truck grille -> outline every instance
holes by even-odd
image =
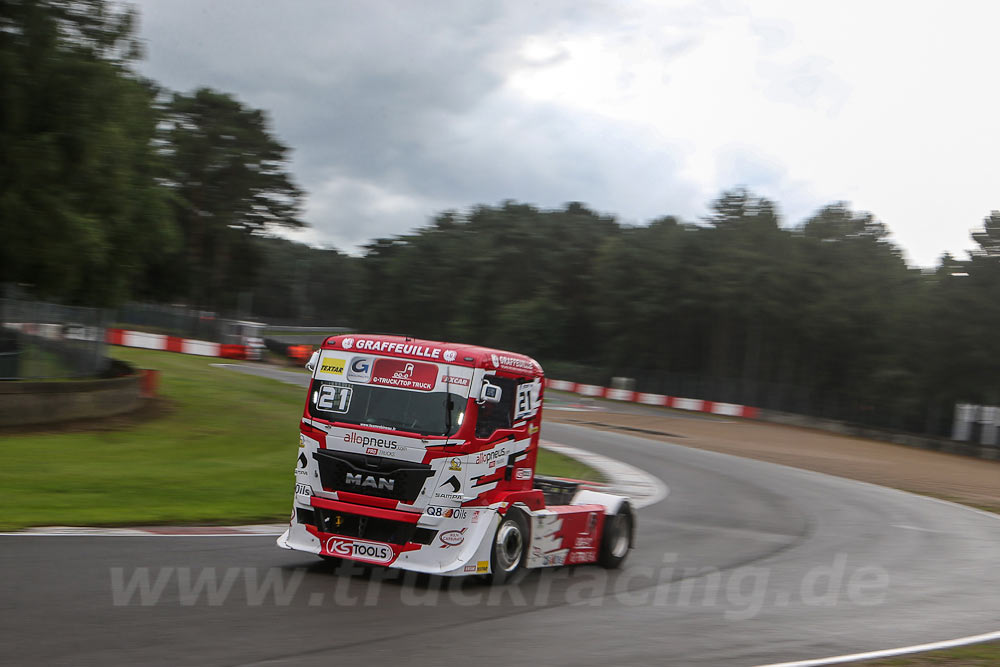
[[[425,482],[434,472],[430,465],[420,463],[401,461],[380,457],[325,450],[319,450],[313,453],[313,458],[317,461],[322,485],[326,491],[344,491],[412,503],[417,497]]]

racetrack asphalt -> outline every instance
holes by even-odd
[[[667,499],[638,511],[638,543],[622,570],[609,573],[591,565],[532,572],[520,582],[492,589],[477,581],[400,576],[381,568],[348,574],[308,554],[280,550],[268,536],[170,537],[0,536],[0,606],[2,613],[0,664],[115,665],[305,665],[406,663],[410,665],[533,663],[565,665],[748,665],[829,656],[947,639],[1000,630],[1000,520],[992,515],[860,482],[613,433],[551,423],[543,426],[543,438],[608,455],[652,473],[671,487]],[[126,590],[145,573],[153,589],[144,601],[140,589]],[[200,581],[229,590],[192,592]]]

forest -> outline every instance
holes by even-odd
[[[131,301],[178,304],[272,322],[330,325],[503,347],[534,355],[554,378],[607,384],[614,375],[634,378],[640,390],[749,404],[920,432],[943,433],[957,400],[996,405],[1000,396],[1000,212],[989,213],[973,236],[976,248],[967,259],[943,255],[934,270],[910,268],[875,215],[832,202],[804,221],[782,220],[778,204],[739,186],[721,193],[701,220],[682,220],[667,212],[645,225],[628,225],[575,201],[552,211],[514,200],[440,212],[398,236],[374,239],[358,254],[307,246],[282,238],[283,231],[302,227],[303,193],[290,174],[290,150],[273,134],[267,112],[247,106],[228,93],[205,88],[186,93],[168,91],[134,71],[141,54],[133,10],[97,0],[74,2],[0,2],[0,148],[0,282],[34,298],[109,308]],[[972,229],[980,221],[958,221]]]

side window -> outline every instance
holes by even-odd
[[[513,378],[495,377],[490,375],[489,379],[490,383],[500,386],[502,393],[500,403],[485,403],[479,407],[476,428],[476,438],[487,438],[497,430],[511,428],[513,421],[514,410],[517,393],[518,380]]]

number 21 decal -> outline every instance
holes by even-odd
[[[350,387],[327,384],[320,389],[316,402],[317,409],[324,411],[339,413],[343,413],[347,412],[349,408],[352,391]]]

